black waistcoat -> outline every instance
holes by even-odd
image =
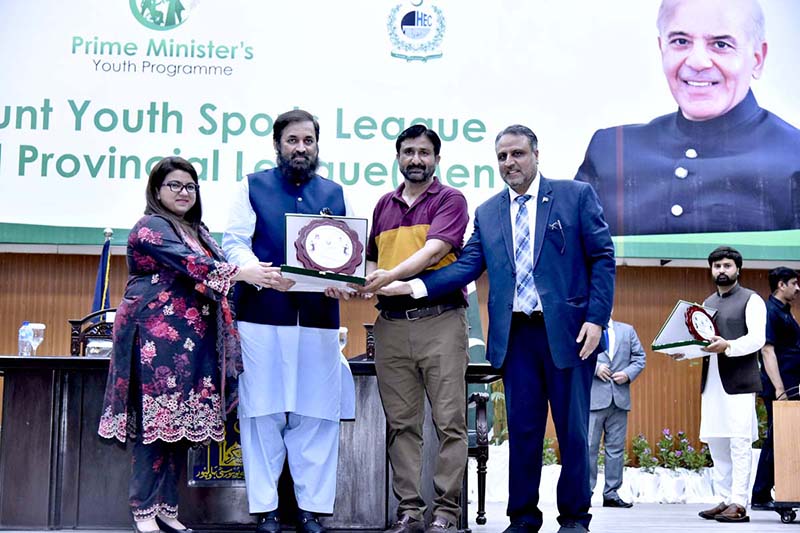
[[[742,287],[737,283],[731,290],[721,296],[717,291],[705,300],[704,305],[718,310],[714,320],[721,337],[727,340],[736,339],[748,333],[745,315],[746,304],[754,291]],[[758,351],[744,356],[730,357],[722,353],[718,354],[718,366],[722,385],[727,394],[736,394],[758,392],[762,389],[757,358]],[[703,360],[701,384],[701,392],[705,389],[709,364],[709,358],[705,356]]]
[[[248,175],[250,201],[257,218],[252,243],[253,251],[260,261],[269,262],[276,266],[286,263],[286,230],[285,213],[319,214],[326,207],[326,213],[344,217],[346,210],[341,186],[317,175],[305,183],[296,183],[286,179],[277,168]],[[261,324],[299,326],[332,329],[339,329],[339,309],[338,300],[329,298],[320,293],[285,293],[269,289],[259,290],[247,283],[237,283],[235,295],[236,319]]]

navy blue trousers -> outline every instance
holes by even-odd
[[[542,514],[538,506],[542,463],[543,442],[546,426],[549,401],[558,441],[562,466],[557,488],[558,523],[577,522],[587,528],[592,517],[588,512],[590,506],[588,438],[588,430],[591,384],[596,356],[591,357],[572,368],[558,369],[553,362],[543,320],[515,314],[512,323],[508,348],[503,367],[503,376],[509,435],[509,500],[507,512],[512,521],[524,521],[540,528],[542,524]],[[576,342],[575,356],[577,361],[580,347]]]

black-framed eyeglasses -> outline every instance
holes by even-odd
[[[190,183],[184,184],[180,182],[176,181],[171,181],[162,184],[162,187],[168,187],[171,192],[178,194],[184,189],[186,190],[188,194],[196,194],[199,189],[199,185],[194,183]]]

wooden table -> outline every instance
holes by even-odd
[[[129,528],[131,520],[127,503],[127,492],[130,463],[130,449],[98,437],[97,432],[108,369],[108,359],[81,357],[30,357],[0,356],[0,372],[4,375],[3,422],[0,434],[0,529]],[[330,529],[382,530],[393,519],[397,504],[389,486],[390,471],[385,450],[385,420],[378,395],[373,362],[361,359],[350,363],[356,386],[357,417],[355,422],[342,422],[335,514],[325,521]],[[248,513],[245,488],[238,487],[189,487],[182,482],[180,488],[181,517],[189,524],[209,528],[252,528],[255,518]],[[437,443],[435,432],[429,420],[425,428],[425,461],[423,472],[426,501],[432,500],[432,469]],[[498,379],[497,372],[489,364],[469,364],[467,382],[482,383]],[[463,526],[467,522],[465,497]]]

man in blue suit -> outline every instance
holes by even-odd
[[[608,323],[612,306],[615,270],[613,244],[596,195],[590,185],[569,180],[550,180],[539,175],[537,137],[526,126],[516,125],[504,129],[496,138],[495,146],[500,173],[509,187],[477,208],[474,219],[474,231],[457,262],[410,282],[396,282],[383,288],[384,293],[435,297],[468,284],[487,270],[490,284],[487,359],[503,371],[510,446],[508,514],[512,522],[505,533],[538,532],[544,520],[538,507],[543,443],[549,402],[559,443],[562,465],[557,491],[560,532],[587,532],[590,519],[589,463],[587,439],[591,385],[603,326]]]

